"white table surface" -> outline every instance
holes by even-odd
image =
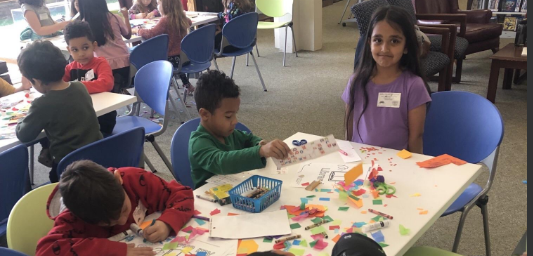
[[[453,164],[434,169],[424,169],[417,166],[415,162],[424,161],[432,157],[415,154],[409,159],[405,160],[396,156],[397,150],[385,149],[371,156],[372,159],[377,158],[377,163],[385,170],[379,174],[384,176],[387,183],[395,182],[397,198],[386,198],[382,196],[384,206],[372,204],[373,197],[363,198],[364,206],[359,209],[338,199],[338,193],[314,192],[307,191],[302,188],[295,188],[291,185],[296,177],[295,173],[301,165],[297,164],[287,167],[287,174],[279,174],[272,160],[268,159],[266,168],[249,172],[283,181],[281,198],[264,211],[272,211],[279,210],[281,205],[300,205],[300,198],[312,195],[317,195],[309,204],[321,204],[329,207],[325,214],[336,220],[342,220],[341,228],[339,234],[343,232],[355,222],[368,222],[377,215],[371,213],[361,214],[371,208],[386,213],[394,217],[389,228],[382,229],[385,239],[385,243],[390,245],[384,249],[388,256],[402,255],[425,233],[452,203],[481,173],[480,165],[468,164],[457,166]],[[221,210],[221,214],[225,216],[228,212],[243,214],[248,213],[235,209],[231,204],[222,207],[217,204],[198,199],[195,203],[195,209],[201,211],[203,216],[210,217],[209,213],[216,208]],[[334,153],[311,160],[305,163],[333,163],[344,164],[339,153]],[[308,243],[312,242],[311,233],[303,228],[312,224],[311,219],[300,221],[301,228],[293,230],[292,234],[300,234]],[[312,141],[320,137],[303,133],[297,133],[285,140],[290,147],[293,139]],[[329,246],[322,251],[331,254],[334,243],[331,239],[335,237],[334,231],[329,231],[329,224],[324,225],[330,238],[325,240]],[[267,251],[273,248],[274,243],[263,243],[263,237],[255,240],[259,246],[259,251]],[[370,159],[360,152],[359,148],[367,145],[353,143],[354,147],[365,163],[370,164]],[[400,223],[412,231],[408,236],[401,236],[399,232]],[[194,193],[202,195],[213,186],[208,184],[195,190]],[[294,246],[306,250],[304,255],[310,254],[317,255],[320,251],[307,247]],[[350,206],[348,212],[337,211],[340,206]],[[430,211],[427,215],[420,215],[418,208]],[[319,197],[331,197],[330,201],[319,201]],[[389,157],[397,166],[390,167]],[[420,193],[421,197],[409,197],[416,193]],[[318,188],[332,188],[322,184]]]
[[[90,94],[93,102],[93,106],[97,116],[101,116],[112,111],[117,110],[121,108],[134,103],[137,102],[137,97],[128,95],[114,93],[108,92],[102,92],[104,93]],[[14,139],[6,139],[0,140],[0,152],[18,145],[22,143],[16,138]],[[24,98],[25,91],[14,94],[6,97],[20,97]],[[38,138],[44,137],[44,132],[41,132]],[[37,92],[33,92],[37,94]]]

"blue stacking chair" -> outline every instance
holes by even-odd
[[[458,212],[462,212],[453,247],[453,252],[457,252],[465,220],[469,211],[476,205],[480,207],[483,217],[486,251],[486,255],[491,255],[487,204],[488,200],[488,193],[491,188],[495,177],[500,145],[504,134],[504,125],[500,114],[496,107],[488,100],[476,94],[465,92],[453,91],[451,92],[441,92],[432,94],[432,101],[428,109],[423,140],[424,146],[424,154],[435,156],[447,154],[457,157],[471,163],[482,163],[488,167],[490,173],[488,181],[484,188],[476,184],[471,184],[450,207],[446,210],[442,216],[446,216]]]
[[[27,256],[26,254],[13,250],[7,248],[1,247],[0,248],[0,255],[5,256]]]
[[[258,13],[246,13],[235,18],[225,24],[222,30],[222,40],[220,50],[219,52],[215,51],[214,61],[215,67],[219,70],[216,60],[218,58],[229,57],[233,57],[233,59],[230,77],[233,78],[233,76],[235,65],[236,57],[247,54],[251,55],[264,90],[267,91],[261,74],[253,53],[253,48],[256,44],[256,39],[258,20]],[[240,49],[232,52],[224,52],[224,47],[229,46],[230,45]]]
[[[169,38],[167,34],[163,34],[142,42],[141,44],[135,47],[132,51],[130,55],[130,72],[132,78],[136,73],[137,71],[145,65],[154,61],[168,60],[168,44]],[[177,114],[181,113],[180,112],[174,100],[170,96],[169,98],[172,105]],[[175,89],[178,96],[182,104],[185,110],[186,106],[179,93],[176,86]],[[184,111],[189,120],[191,118],[188,111]],[[139,112],[140,110],[140,103],[136,111]]]
[[[182,185],[188,186],[194,189],[195,185],[192,180],[191,173],[191,168],[188,154],[189,140],[192,132],[197,130],[200,123],[200,118],[196,118],[188,121],[180,126],[177,130],[173,136],[171,144],[171,151],[172,169],[175,179],[179,181]],[[237,123],[236,129],[239,130],[251,133],[250,129],[241,123]]]
[[[57,167],[58,177],[61,177],[62,172],[72,163],[79,160],[90,160],[107,168],[110,167],[135,167],[139,166],[143,149],[145,137],[145,131],[143,127],[137,127],[118,133],[80,148],[70,153],[61,160]]]
[[[25,145],[20,145],[0,153],[0,194],[2,198],[0,206],[0,236],[5,235],[7,226],[7,219],[13,207],[16,203],[25,193],[29,191],[28,164],[28,151]]]
[[[114,135],[136,127],[144,127],[146,134],[145,139],[151,143],[169,169],[172,170],[172,167],[168,159],[155,140],[155,137],[163,134],[168,126],[169,120],[167,100],[169,93],[169,89],[173,74],[173,67],[171,63],[165,60],[163,61],[155,61],[145,65],[138,70],[135,81],[136,94],[153,110],[164,117],[162,126],[148,119],[134,115],[128,116],[118,117],[116,125],[113,131]],[[154,173],[156,170],[149,160],[145,157],[145,161]]]
[[[211,60],[213,59],[216,25],[211,24],[193,31],[183,38],[181,44],[180,62],[178,68],[174,69],[173,85],[176,89],[177,85],[176,75],[183,74],[199,73],[209,69],[211,66]],[[187,95],[184,93],[184,102],[186,102]]]

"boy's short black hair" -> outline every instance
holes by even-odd
[[[199,110],[203,108],[213,114],[220,105],[221,101],[225,98],[235,98],[239,97],[240,93],[239,87],[235,84],[234,80],[225,75],[225,74],[215,70],[211,70],[201,76],[198,80],[196,90],[195,88],[194,98],[196,102],[197,108]]]
[[[76,20],[71,22],[65,27],[64,32],[64,38],[68,46],[70,40],[76,38],[86,37],[90,42],[94,42],[95,41],[90,27],[88,23],[84,21],[78,20]]]
[[[33,84],[35,79],[41,80],[46,85],[50,83],[62,81],[67,63],[67,61],[59,48],[55,47],[50,41],[36,41],[25,48],[19,55],[17,61],[20,70],[23,76],[29,79]]]
[[[118,220],[120,217],[125,198],[125,193],[122,186],[116,179],[113,174],[104,167],[89,160],[83,160],[72,163],[68,166],[61,176],[58,187],[64,203],[67,208],[75,215],[84,221],[91,224],[109,223],[113,220]]]

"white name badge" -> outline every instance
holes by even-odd
[[[48,14],[46,13],[43,13],[39,14],[39,19],[42,20],[47,20],[48,18]]]
[[[401,98],[401,93],[388,93],[380,92],[378,96],[377,108],[378,107],[397,108],[401,107],[400,106]]]
[[[95,77],[94,70],[92,69],[88,71],[85,75],[85,81],[92,81]]]

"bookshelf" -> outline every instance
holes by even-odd
[[[503,24],[504,28],[501,38],[514,38],[516,34],[516,28],[518,23],[522,20],[527,13],[527,0],[469,0],[468,5],[469,9],[490,9],[493,15],[492,22],[497,23]]]

